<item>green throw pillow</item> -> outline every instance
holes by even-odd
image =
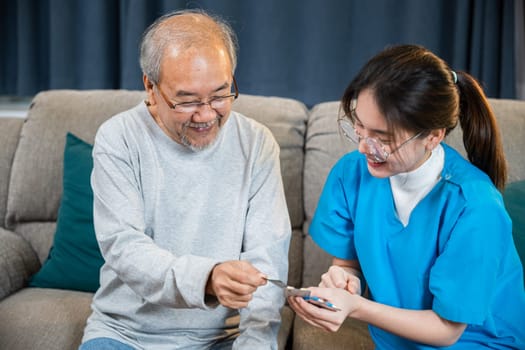
[[[513,222],[513,231],[514,241],[522,262],[522,265],[525,265],[525,181],[519,181],[507,185],[504,194],[504,199],[505,205]]]
[[[63,195],[58,215],[57,224],[53,245],[50,251],[49,256],[40,270],[32,278],[29,285],[33,287],[68,289],[94,292],[99,286],[99,270],[104,261],[101,255],[95,236],[93,221],[93,194],[90,183],[90,177],[93,166],[92,151],[92,146],[68,132],[66,142],[64,154]]]

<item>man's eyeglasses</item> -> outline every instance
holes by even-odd
[[[363,137],[356,128],[354,122],[356,119],[355,110],[357,102],[355,98],[351,103],[351,109],[352,119],[345,115],[338,118],[338,123],[343,133],[343,135],[351,141],[359,145],[362,139],[364,140],[374,161],[382,163],[382,162],[386,162],[389,156],[399,150],[404,145],[422,135],[422,132],[416,134],[406,140],[392,150],[387,151],[387,146],[382,142],[376,138],[372,137]]]
[[[161,96],[169,107],[176,112],[181,113],[187,113],[189,114],[197,112],[200,108],[206,105],[209,105],[211,109],[218,110],[225,108],[230,106],[233,101],[238,98],[239,93],[237,84],[235,79],[233,76],[233,82],[234,92],[231,94],[220,96],[214,96],[210,98],[207,102],[200,101],[184,102],[174,104],[166,96],[158,84],[157,88]]]

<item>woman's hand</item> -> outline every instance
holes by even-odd
[[[321,281],[318,287],[333,288],[338,288],[347,290],[349,293],[354,294],[361,295],[362,291],[361,280],[360,281],[361,272],[355,268],[348,266],[332,265],[326,273],[321,276]]]
[[[292,308],[303,320],[309,324],[328,331],[335,332],[338,330],[346,318],[359,307],[359,301],[363,298],[359,295],[351,294],[347,290],[339,288],[328,288],[310,287],[311,296],[317,296],[330,302],[342,310],[338,311],[331,311],[309,303],[301,297],[288,297],[288,303]]]

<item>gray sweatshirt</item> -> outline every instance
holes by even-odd
[[[141,104],[106,121],[97,132],[93,153],[94,165],[91,181],[94,193],[94,219],[96,235],[105,261],[100,274],[101,285],[94,298],[83,341],[96,337],[112,337],[138,348],[151,349],[207,348],[216,341],[239,334],[233,345],[233,349],[277,349],[276,341],[280,320],[280,310],[284,302],[282,291],[269,284],[258,288],[247,308],[239,310],[228,309],[206,298],[204,291],[208,277],[215,264],[229,260],[247,260],[268,276],[286,280],[288,268],[288,252],[291,229],[281,178],[278,145],[268,128],[233,111],[221,129],[214,144],[201,151],[193,151],[169,138],[154,121],[145,105]]]

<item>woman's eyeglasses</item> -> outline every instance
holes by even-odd
[[[343,115],[338,119],[338,123],[344,136],[353,142],[359,145],[362,140],[364,141],[368,148],[369,155],[372,156],[373,160],[380,163],[386,162],[389,156],[399,150],[404,145],[420,136],[422,132],[416,134],[403,142],[392,150],[387,151],[388,147],[378,139],[373,137],[362,136],[356,128],[353,121],[357,117],[354,115],[352,119],[345,115]],[[357,103],[355,98],[351,103],[351,113],[355,114],[355,109]]]

